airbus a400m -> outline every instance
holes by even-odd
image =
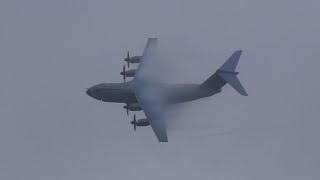
[[[136,69],[126,70],[124,65],[121,74],[125,82],[119,83],[103,83],[90,87],[86,92],[89,96],[100,101],[116,103],[125,103],[124,107],[127,111],[127,115],[131,111],[144,111],[146,118],[136,120],[135,114],[132,123],[135,131],[137,126],[151,126],[159,142],[168,142],[164,114],[165,107],[169,104],[174,104],[188,102],[202,98],[209,97],[221,92],[223,87],[227,84],[231,85],[239,94],[246,96],[248,95],[237,77],[238,73],[235,70],[243,50],[238,50],[231,55],[222,66],[215,71],[207,80],[200,84],[176,84],[170,85],[157,82],[150,78],[152,72],[146,70],[151,66],[149,61],[153,61],[156,53],[158,40],[155,38],[149,38],[142,56],[135,56],[130,58],[129,51],[125,60],[129,68],[130,63],[139,63],[138,68]],[[127,82],[126,81],[126,77],[132,77],[133,79]]]

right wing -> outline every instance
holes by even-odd
[[[168,142],[165,123],[163,116],[164,109],[165,103],[164,99],[165,99],[158,82],[154,72],[151,70],[155,63],[156,59],[157,39],[155,38],[149,38],[145,49],[137,70],[136,71],[134,79],[135,85],[135,93],[139,103],[143,110],[159,142]]]
[[[159,99],[159,94],[149,95],[144,93],[146,92],[156,90],[152,87],[142,86],[136,91],[136,96],[140,105],[142,108],[159,142],[168,142],[165,123],[163,115],[164,110],[164,106],[165,104],[160,100]],[[144,89],[147,88],[148,90]]]

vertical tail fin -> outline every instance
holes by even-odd
[[[239,61],[240,57],[242,53],[242,50],[237,50],[239,51],[234,52],[228,59],[219,69],[219,70],[224,71],[234,72]]]
[[[230,84],[236,91],[242,95],[247,96],[249,96],[248,95],[245,90],[241,84],[241,83],[237,77],[238,72],[235,72],[236,67],[239,61],[240,57],[242,53],[242,50],[237,50],[239,51],[234,52],[228,60],[217,70],[215,74],[214,74],[201,85],[215,90],[218,90],[218,88],[222,88],[226,83]]]

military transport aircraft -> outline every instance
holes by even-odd
[[[170,104],[176,104],[196,100],[201,98],[208,97],[221,92],[221,88],[227,83],[233,87],[236,91],[242,95],[247,96],[247,94],[236,75],[239,74],[235,70],[242,52],[242,50],[235,51],[231,56],[214,74],[201,84],[178,84],[170,85],[157,82],[150,78],[153,72],[147,70],[153,65],[150,61],[154,61],[157,48],[157,38],[149,38],[142,56],[136,56],[131,59],[128,52],[127,57],[125,60],[128,64],[128,68],[130,63],[139,63],[138,68],[136,69],[126,71],[124,66],[121,73],[125,81],[126,77],[133,77],[133,80],[127,82],[119,83],[104,83],[93,86],[85,91],[89,96],[100,101],[106,102],[125,103],[124,107],[127,111],[127,115],[131,111],[144,111],[146,118],[137,120],[135,114],[132,123],[135,131],[137,126],[151,126],[159,142],[168,142],[164,113],[165,107]]]

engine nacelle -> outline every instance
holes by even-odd
[[[124,71],[119,74],[124,75],[127,77],[133,77],[135,74],[136,70],[135,69],[131,69],[131,70]]]
[[[130,58],[129,52],[128,50],[127,57],[123,60],[127,62],[128,69],[130,67],[130,63],[139,63],[141,59],[141,56],[134,56]]]
[[[135,104],[129,104],[124,106],[123,108],[125,109],[129,109],[131,111],[141,111],[142,110],[141,106],[137,103],[133,103]]]
[[[130,58],[129,62],[132,63],[139,63],[141,59],[141,56],[134,56]]]
[[[139,119],[137,122],[136,117],[136,116],[135,114],[132,122],[131,120],[131,124],[133,125],[135,131],[136,131],[136,127],[139,126],[147,126],[151,124],[149,122],[148,119],[144,118],[146,119]]]
[[[148,120],[146,119],[140,119],[136,121],[137,122],[132,121],[131,124],[134,124],[135,123],[137,127],[138,126],[149,126],[150,124]]]

